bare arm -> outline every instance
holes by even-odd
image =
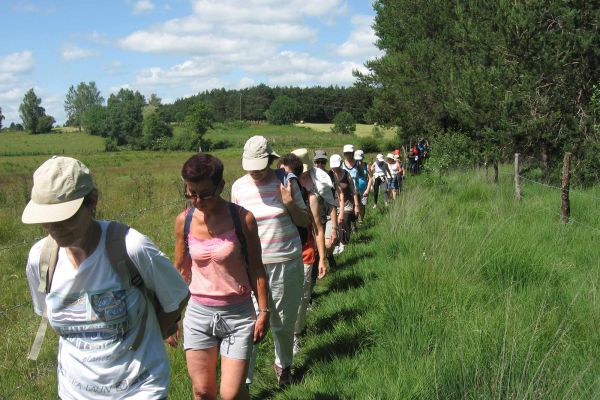
[[[248,261],[248,274],[250,283],[257,299],[259,308],[258,315],[254,330],[254,343],[259,343],[267,333],[269,325],[269,317],[270,313],[268,305],[268,286],[265,269],[262,260],[262,253],[256,220],[251,212],[244,210],[242,213],[242,218],[244,222],[242,228],[247,241]]]
[[[326,260],[325,237],[324,227],[320,219],[318,212],[319,208],[318,199],[316,195],[310,195],[309,200],[311,217],[313,226],[313,231],[318,252],[319,258],[319,264],[318,268],[319,272],[318,278],[323,278],[326,274],[327,270],[325,260]]]
[[[177,215],[174,228],[175,244],[174,265],[185,281],[188,285],[191,281],[191,259],[185,242],[184,233],[184,228],[186,215],[185,211]]]

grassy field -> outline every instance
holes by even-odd
[[[490,184],[482,174],[470,172],[443,177],[408,177],[404,193],[388,210],[368,213],[367,221],[338,260],[340,268],[318,283],[313,309],[309,314],[306,337],[294,369],[296,383],[283,392],[276,388],[272,366],[272,347],[270,339],[262,343],[255,383],[250,390],[254,398],[300,399],[525,399],[588,399],[600,397],[600,350],[598,288],[600,284],[600,229],[599,191],[593,189],[572,192],[572,215],[579,223],[563,225],[558,222],[559,191],[525,182],[523,202],[514,202],[511,177],[503,174],[499,185]],[[4,339],[0,345],[0,399],[52,398],[56,396],[56,335],[50,330],[37,363],[25,360],[39,321],[32,311],[23,267],[33,238],[43,235],[41,229],[20,224],[20,215],[30,189],[31,172],[48,156],[26,155],[0,158],[0,284],[0,334]],[[73,153],[90,167],[101,192],[99,218],[118,218],[150,236],[169,257],[173,254],[172,220],[183,207],[178,170],[190,153],[113,152]],[[260,125],[244,131],[210,132],[211,136],[243,141],[251,134],[264,134],[275,141],[275,150],[282,154],[295,147],[315,148],[313,133],[302,127],[292,131]],[[169,350],[172,368],[172,399],[191,398],[183,350]],[[215,152],[225,161],[227,186],[241,174],[239,147]],[[330,150],[338,150],[345,140],[323,134],[320,143]],[[44,148],[32,143],[33,151]]]
[[[331,128],[335,125],[324,123],[320,124],[316,123],[304,123],[300,124],[295,124],[295,126],[300,127],[308,128],[318,132],[331,132]],[[368,137],[372,136],[374,125],[370,124],[356,124],[356,128],[355,135],[358,137]],[[384,135],[384,139],[392,140],[396,138],[396,129],[392,128],[386,128],[380,127],[380,128]]]

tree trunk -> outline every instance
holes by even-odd
[[[572,153],[566,152],[564,156],[563,165],[561,184],[561,223],[569,223],[570,215],[570,201],[569,197],[570,185],[570,164]]]
[[[493,163],[493,169],[494,173],[493,178],[494,183],[498,183],[499,169],[499,165],[498,160],[494,160]]]

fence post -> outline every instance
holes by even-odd
[[[563,163],[562,175],[561,184],[561,223],[569,223],[570,213],[569,186],[570,188],[570,164],[572,153],[566,152],[564,156]]]
[[[514,174],[515,186],[515,197],[517,201],[520,201],[522,197],[521,191],[520,176],[519,155],[519,153],[515,153],[515,159],[514,166],[515,170]]]

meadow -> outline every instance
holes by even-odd
[[[600,398],[600,350],[598,289],[600,285],[600,229],[599,190],[575,190],[572,195],[572,216],[581,223],[561,224],[557,215],[561,201],[556,189],[524,182],[524,201],[514,201],[510,166],[504,166],[498,184],[491,183],[481,171],[456,172],[449,175],[408,177],[401,197],[387,210],[368,210],[367,220],[338,259],[339,268],[318,283],[302,349],[294,365],[295,384],[284,390],[277,389],[272,368],[272,347],[270,337],[261,345],[256,377],[250,391],[254,398],[303,399],[585,399]],[[90,167],[100,191],[99,217],[123,221],[151,237],[170,258],[173,253],[172,221],[184,207],[178,170],[190,152],[131,152],[103,153],[92,143],[83,147],[59,135],[37,136],[20,155],[0,157],[0,316],[0,399],[56,398],[56,336],[50,329],[37,363],[25,359],[40,319],[31,310],[24,269],[28,250],[34,239],[43,235],[40,228],[20,224],[21,212],[31,188],[31,172],[50,155],[44,149],[65,146],[65,154],[79,158]],[[325,147],[329,152],[340,149],[349,138],[292,127],[259,126],[209,133],[209,138],[230,140],[236,147],[214,152],[225,161],[227,186],[241,174],[241,145],[250,134],[263,134],[272,140],[279,155],[297,147]],[[172,366],[171,399],[186,399],[192,397],[182,349],[168,350]],[[5,138],[0,135],[0,150]]]

